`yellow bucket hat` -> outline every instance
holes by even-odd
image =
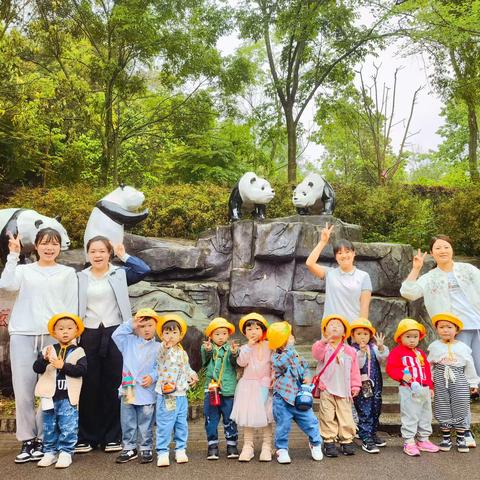
[[[264,325],[267,330],[269,326],[267,320],[260,314],[253,312],[242,317],[239,322],[239,329],[243,335],[245,335],[244,328],[245,323],[249,320],[255,320],[259,322]]]
[[[59,320],[64,319],[69,319],[73,320],[76,324],[78,329],[76,337],[79,337],[83,333],[84,329],[84,325],[80,317],[74,314],[66,312],[62,312],[51,317],[48,323],[48,330],[51,336],[54,336],[54,329],[55,325]]]
[[[350,325],[347,319],[338,314],[332,314],[322,319],[321,326],[322,335],[323,334],[325,334],[325,330],[327,325],[331,320],[336,319],[340,321],[344,326],[345,330],[344,338],[348,338],[350,335]]]
[[[267,332],[266,337],[268,341],[268,345],[271,350],[275,350],[283,346],[288,340],[291,334],[292,328],[290,324],[286,321],[282,321],[273,323],[269,326]]]
[[[433,316],[431,320],[435,328],[437,324],[437,323],[442,320],[449,322],[455,325],[458,329],[460,332],[463,328],[463,322],[458,317],[451,313],[447,312],[443,312]]]
[[[364,328],[369,330],[372,336],[376,335],[376,330],[368,319],[360,317],[353,321],[350,325],[350,337],[355,328]]]
[[[133,318],[138,319],[144,317],[148,317],[154,319],[157,323],[161,320],[161,316],[156,313],[156,311],[150,308],[143,308],[139,310],[138,310]]]
[[[394,335],[394,341],[398,343],[402,335],[408,331],[413,330],[418,330],[420,333],[420,340],[422,340],[426,335],[425,327],[421,324],[415,320],[410,318],[405,318],[400,321],[398,326]]]
[[[224,318],[220,317],[215,317],[209,324],[206,328],[204,334],[205,332],[205,336],[210,337],[216,329],[221,328],[227,328],[231,336],[235,333],[235,326]]]
[[[161,337],[162,333],[162,329],[164,324],[169,321],[174,321],[178,323],[180,327],[180,339],[183,339],[187,331],[187,325],[184,319],[180,315],[172,313],[170,313],[159,317],[156,327],[157,336]]]

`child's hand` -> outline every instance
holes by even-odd
[[[351,393],[352,397],[355,398],[357,396],[358,396],[360,390],[357,388],[353,389],[352,388]]]
[[[480,390],[476,387],[471,387],[470,389],[470,393],[473,394],[477,394],[479,391]]]
[[[188,381],[188,383],[192,388],[198,381],[198,375],[194,372],[190,377]]]
[[[312,379],[308,377],[305,377],[303,380],[303,384],[310,384],[312,383]]]
[[[209,352],[212,351],[212,344],[210,338],[207,339],[207,340],[203,342],[203,344],[205,351]]]
[[[153,382],[153,380],[151,376],[149,375],[147,375],[142,377],[142,381],[141,386],[146,388],[150,386]]]
[[[164,347],[168,349],[174,346],[175,346],[176,342],[172,339],[168,340],[163,340]]]
[[[366,353],[368,352],[368,348],[367,344],[362,344],[364,343],[360,344],[360,349],[361,351]]]
[[[239,345],[234,341],[233,340],[230,344],[230,346],[232,354],[236,355],[238,353],[239,349]]]
[[[403,381],[407,383],[410,383],[413,377],[409,374],[404,374],[402,378]]]
[[[64,364],[64,360],[61,358],[53,358],[50,360],[50,364],[55,368],[59,370],[60,370],[63,368]]]
[[[379,332],[378,334],[374,336],[379,352],[383,352],[385,348],[384,344],[385,338],[385,334]]]
[[[256,340],[252,338],[253,339],[249,339],[248,341],[248,345],[250,346],[254,346],[257,342]]]
[[[334,224],[329,227],[328,221],[325,226],[322,230],[320,236],[320,241],[324,243],[328,243],[330,238],[331,233],[334,228]]]
[[[322,343],[326,344],[330,343],[330,342],[333,338],[333,336],[332,335],[324,336],[326,335],[322,336],[321,341]]]
[[[44,359],[48,361],[50,361],[49,360],[53,347],[54,346],[50,345],[49,346],[48,345],[44,354]]]
[[[420,249],[418,249],[418,253],[413,258],[412,268],[417,271],[420,271],[423,265],[425,257],[427,253],[428,252],[423,253],[423,256]]]

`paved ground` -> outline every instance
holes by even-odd
[[[205,456],[206,443],[203,434],[203,426],[201,422],[191,422],[188,452],[190,463],[178,466],[172,461],[171,467],[159,469],[155,464],[140,465],[135,460],[124,465],[114,464],[115,454],[107,454],[99,451],[76,456],[73,465],[65,470],[56,470],[52,467],[40,470],[35,464],[15,465],[13,461],[19,445],[12,434],[0,434],[0,452],[1,478],[11,480],[33,479],[37,480],[68,479],[83,479],[108,480],[156,477],[173,477],[177,480],[207,480],[211,478],[256,480],[279,479],[298,480],[319,479],[392,480],[468,479],[478,479],[480,475],[480,448],[473,449],[467,454],[460,454],[453,450],[447,453],[425,454],[418,458],[410,458],[403,454],[401,448],[401,439],[394,437],[387,437],[387,446],[378,455],[369,455],[359,449],[354,457],[342,457],[315,462],[310,457],[305,438],[295,427],[292,431],[290,452],[292,459],[292,465],[280,465],[275,462],[261,463],[256,459],[246,464],[224,458],[217,461],[206,461]]]

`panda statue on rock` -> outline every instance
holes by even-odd
[[[107,237],[114,244],[118,244],[123,243],[124,231],[124,227],[132,227],[145,219],[148,215],[148,208],[138,213],[136,210],[141,207],[145,199],[144,194],[133,187],[121,184],[118,188],[111,192],[96,203],[88,220],[84,235],[84,247],[86,252],[86,246],[89,240],[94,237],[100,235]]]
[[[38,213],[34,210],[18,208],[9,208],[5,209],[0,209],[0,257],[4,265],[9,251],[8,245],[9,241],[8,232],[15,236],[20,235],[22,248],[20,259],[21,263],[25,263],[25,258],[28,258],[34,250],[34,242],[38,231],[44,228],[52,228],[58,231],[61,236],[61,250],[68,250],[71,243],[66,230],[60,222],[60,217],[51,218]]]
[[[259,177],[253,172],[246,172],[232,190],[229,199],[229,217],[232,222],[242,219],[242,208],[253,208],[252,214],[255,219],[265,219],[266,206],[273,198],[275,193],[268,181]]]
[[[311,173],[299,184],[295,188],[293,193],[292,200],[298,214],[302,215],[321,214],[333,215],[335,207],[336,201],[335,193],[331,185],[319,174]]]

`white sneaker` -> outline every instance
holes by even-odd
[[[317,461],[321,461],[323,459],[322,444],[318,444],[320,445],[314,446],[310,445],[311,453],[313,460]]]
[[[466,430],[468,431],[465,431],[465,438],[466,446],[469,448],[476,448],[476,442],[474,437],[470,430]]]
[[[169,458],[169,454],[167,453],[162,453],[158,455],[157,462],[157,467],[165,467],[170,465]]]
[[[175,457],[176,463],[180,463],[179,464],[188,462],[188,458],[185,450],[176,450],[175,453]]]
[[[57,454],[52,452],[47,452],[49,453],[45,453],[43,457],[37,464],[38,467],[47,467],[52,465],[56,463],[58,458]]]
[[[283,464],[290,464],[291,462],[291,460],[287,449],[280,449],[276,451],[277,457],[277,459],[278,463]]]
[[[58,460],[55,465],[55,468],[66,468],[70,466],[72,462],[72,458],[71,454],[61,451],[58,457]]]

